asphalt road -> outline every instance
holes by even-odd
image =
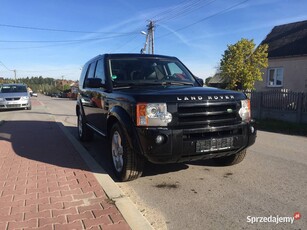
[[[175,164],[161,165],[147,164],[143,176],[135,181],[123,183],[117,183],[138,207],[156,229],[300,229],[307,229],[307,138],[259,131],[256,144],[249,149],[246,159],[239,165],[228,167],[219,167],[210,161],[200,161],[183,164]],[[56,117],[57,121],[62,122],[77,138],[76,119],[74,107],[75,101],[47,97],[39,95],[35,103],[41,103],[46,107],[48,112]],[[83,144],[86,148],[112,177],[111,165],[106,153],[106,140],[101,137],[95,137],[93,142]],[[35,119],[34,106],[32,111],[17,111],[24,114]],[[295,213],[298,220],[294,220],[294,223],[276,223],[277,218],[280,222],[291,221]],[[15,113],[11,111],[0,113],[0,118],[5,117],[9,119],[9,113]]]

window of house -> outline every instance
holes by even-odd
[[[270,68],[268,69],[268,73],[267,86],[270,87],[279,87],[283,86],[283,68]]]

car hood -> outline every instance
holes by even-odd
[[[120,94],[124,94],[134,100],[138,102],[184,102],[207,101],[218,101],[241,100],[246,99],[246,95],[244,93],[235,91],[228,90],[224,90],[210,87],[202,87],[180,86],[155,86],[151,87],[138,87],[126,89],[118,89],[113,91],[116,93],[117,97],[121,97]]]

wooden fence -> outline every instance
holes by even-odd
[[[252,116],[257,119],[275,119],[293,122],[300,123],[307,123],[307,93],[298,92],[294,92],[287,90],[283,89],[279,90],[256,92],[258,91],[246,92],[246,93],[251,100]]]

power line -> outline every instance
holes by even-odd
[[[184,8],[186,8],[190,5],[194,4],[196,2],[194,1],[199,1],[199,0],[195,0],[189,1],[190,0],[187,0],[183,1],[178,4],[163,11],[159,13],[152,17],[155,21],[159,21],[163,19],[162,18],[168,15],[175,13],[175,12]]]
[[[51,69],[47,70],[49,69],[45,70],[22,70],[18,69],[18,72],[25,72],[29,73],[44,72],[51,72],[66,71],[75,71],[79,69],[76,68],[69,68],[65,69]]]
[[[3,67],[9,71],[14,71],[10,69],[9,69],[1,60],[0,63]]]
[[[14,50],[31,49],[37,49],[51,47],[55,47],[71,45],[80,44],[84,42],[68,42],[66,43],[62,43],[47,45],[35,46],[19,47],[10,47],[0,48],[0,50]]]
[[[77,70],[77,68],[73,68],[59,69],[54,69],[38,70],[24,70],[20,69],[16,70],[17,69],[12,70],[7,67],[1,60],[0,63],[7,71],[14,71],[12,72],[16,73],[16,71],[21,72],[34,72],[32,73],[37,72],[50,72],[65,71],[72,71]]]
[[[187,25],[168,33],[160,36],[157,38],[161,38],[167,36],[172,33],[175,32],[177,32],[188,28],[202,22],[211,18],[225,13],[232,9],[233,9],[245,3],[250,0],[245,0],[243,1],[238,3],[227,8],[216,13],[203,18],[199,20]]]
[[[157,22],[168,21],[191,13],[211,4],[218,0],[205,0],[207,1],[199,0],[196,0],[192,1],[188,1],[188,2],[183,4],[180,6],[174,8],[174,9],[167,12],[162,16],[156,20]]]
[[[130,39],[123,43],[119,46],[117,48],[111,49],[113,50],[109,52],[116,52],[122,48],[122,47],[126,46],[138,37],[138,34],[137,34]]]
[[[127,35],[127,34],[123,35],[111,36],[106,37],[92,38],[86,39],[68,40],[0,40],[0,43],[61,43],[74,42],[78,42],[93,41],[109,39],[114,38],[128,36],[132,35],[131,34]]]
[[[83,33],[90,34],[88,33],[97,34],[112,34],[125,35],[134,33],[136,32],[120,33],[110,32],[104,31],[106,32],[88,31],[71,30],[65,29],[56,29],[48,28],[38,27],[24,26],[14,25],[4,24],[0,24],[0,27],[5,27],[21,29],[35,30],[46,31],[58,32],[73,33]]]
[[[6,68],[9,72],[10,71],[14,72],[14,75],[15,83],[17,78],[16,73],[16,69],[12,70],[7,67],[1,60],[0,63],[4,68],[5,66],[5,70]]]

